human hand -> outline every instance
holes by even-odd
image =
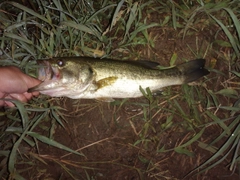
[[[37,85],[42,82],[40,80],[36,79],[25,74],[18,68],[14,66],[7,66],[3,67],[0,67],[0,98],[8,99],[12,99],[19,100],[19,101],[26,102],[32,98],[32,96],[36,96],[39,95],[39,92],[27,93],[28,89]],[[15,105],[10,101],[0,100],[0,106],[7,106],[12,107]]]

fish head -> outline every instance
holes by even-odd
[[[28,92],[39,91],[40,93],[56,97],[65,96],[70,93],[79,93],[84,92],[94,79],[94,72],[90,65],[85,62],[79,61],[69,60],[66,58],[52,58],[54,59],[44,60],[39,60],[38,62],[39,66],[38,73],[38,79],[42,81],[44,81],[38,85],[34,87],[29,89]]]

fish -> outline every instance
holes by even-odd
[[[43,94],[53,97],[67,97],[73,99],[96,99],[108,102],[114,101],[115,98],[137,98],[143,96],[142,92],[140,91],[140,87],[143,89],[149,88],[153,93],[159,91],[166,86],[180,85],[194,81],[210,73],[204,66],[205,66],[206,59],[199,59],[193,60],[168,68],[161,69],[158,63],[151,61],[140,60],[132,61],[105,59],[86,57],[57,57],[46,60],[38,60],[40,67],[38,71],[38,78],[43,82],[27,91],[30,92],[38,91]]]

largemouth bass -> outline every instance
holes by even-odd
[[[39,79],[44,81],[39,85],[28,90],[29,92],[38,91],[41,93],[54,97],[68,97],[74,99],[99,99],[107,101],[111,101],[115,98],[134,98],[142,96],[140,89],[140,85],[144,89],[149,88],[153,92],[158,91],[162,88],[167,86],[178,85],[194,81],[203,76],[207,75],[210,72],[204,68],[205,63],[205,59],[198,59],[187,62],[168,69],[162,69],[158,68],[158,63],[147,61],[125,61],[105,59],[99,59],[87,57],[62,57],[41,61],[42,64],[39,70]]]

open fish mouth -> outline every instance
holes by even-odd
[[[60,72],[58,68],[58,67],[51,65],[51,63],[47,61],[38,61],[39,66],[38,73],[38,79],[44,82],[32,88],[28,89],[28,92],[32,92],[41,90],[45,90],[50,89],[50,92],[52,92],[53,85],[51,84],[58,84],[58,83],[61,78]]]
[[[50,81],[58,80],[60,77],[60,72],[58,68],[54,66],[53,66],[47,61],[39,61],[38,63],[40,67],[39,66],[38,75],[38,79],[42,81],[48,81],[52,80]]]

